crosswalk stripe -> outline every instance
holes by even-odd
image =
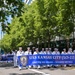
[[[44,75],[50,75],[52,74],[48,74],[37,70],[33,69],[28,69],[31,71],[32,71],[43,74]]]

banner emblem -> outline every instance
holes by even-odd
[[[21,60],[21,64],[24,66],[26,66],[27,62],[27,57],[25,56],[23,56],[19,59]]]

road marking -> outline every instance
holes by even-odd
[[[28,69],[35,72],[40,73],[44,75],[50,75],[52,74],[48,74],[37,70],[33,69]]]

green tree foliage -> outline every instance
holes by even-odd
[[[6,26],[6,21],[7,23],[8,25],[9,23],[8,22],[8,18],[11,14],[12,19],[14,16],[21,16],[21,15],[23,11],[23,7],[24,5],[23,0],[0,0],[0,21],[2,24],[1,23],[2,27],[2,30],[5,31],[7,31],[4,29],[8,28]]]
[[[4,49],[11,49],[15,48],[15,49],[19,47],[20,46],[24,46],[22,47],[28,46],[31,41],[35,46],[35,43],[36,45],[38,38],[41,44],[42,40],[43,42],[47,42],[48,40],[49,46],[47,47],[50,47],[50,43],[51,39],[52,39],[56,36],[62,36],[62,35],[67,38],[67,37],[71,36],[69,35],[73,32],[73,28],[75,27],[74,21],[75,23],[75,0],[35,0],[32,4],[28,5],[25,5],[24,9],[23,10],[24,14],[23,12],[22,15],[18,17],[14,17],[12,20],[11,25],[10,23],[8,27],[9,29],[9,34],[6,33],[1,42],[2,42],[1,48],[2,47]],[[14,0],[16,1],[18,0]]]

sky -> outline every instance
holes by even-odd
[[[0,39],[3,38],[3,34],[1,24],[0,22]],[[12,19],[10,15],[9,17],[7,17],[9,23],[11,23],[11,21]],[[6,20],[5,23],[7,23]]]

